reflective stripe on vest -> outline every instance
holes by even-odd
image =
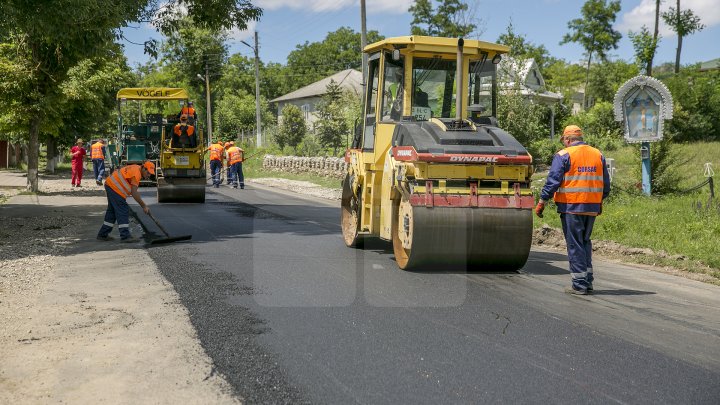
[[[102,151],[103,145],[103,144],[99,142],[95,142],[91,147],[91,159],[104,159],[104,156]]]
[[[598,150],[588,145],[578,145],[568,147],[564,150],[569,155],[570,165],[570,169],[565,174],[559,188],[555,194],[554,199],[556,203],[579,204],[596,204],[602,202],[603,186],[603,178],[602,155]]]
[[[210,147],[210,159],[213,160],[217,160],[221,161],[222,159],[222,153],[224,149],[223,146],[216,144],[212,144]]]
[[[139,166],[135,165],[125,166],[118,170],[114,171],[112,175],[106,180],[106,184],[107,184],[116,192],[121,196],[125,198],[131,195],[132,191],[132,186],[127,180],[128,177],[134,177],[132,172],[135,170],[140,170]]]
[[[238,147],[233,146],[228,149],[228,156],[229,164],[233,164],[242,162],[242,154],[243,150]]]

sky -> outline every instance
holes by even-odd
[[[231,54],[239,53],[252,58],[253,50],[241,42],[253,43],[254,30],[259,34],[260,59],[265,63],[272,62],[286,64],[288,54],[299,44],[322,41],[328,33],[344,26],[360,32],[360,0],[250,0],[264,11],[259,22],[250,22],[248,30],[232,32],[229,46]],[[563,35],[568,33],[567,23],[571,20],[580,17],[584,0],[464,0],[476,11],[482,40],[494,43],[512,21],[515,33],[525,36],[526,40],[536,45],[545,45],[551,56],[578,63],[584,59],[582,46],[574,43],[560,45]],[[681,9],[692,9],[706,27],[701,31],[683,39],[681,65],[702,62],[720,57],[720,0],[681,0]],[[414,0],[366,0],[367,30],[375,30],[385,37],[409,35],[412,16],[407,10]],[[609,51],[612,59],[634,60],[632,44],[628,36],[629,31],[639,31],[644,24],[653,31],[655,0],[623,0],[614,27],[623,34],[618,49]],[[661,19],[660,33],[661,37],[654,65],[675,61],[677,37]],[[161,36],[145,25],[124,28],[125,36],[132,42],[141,43],[151,38],[162,40]],[[131,66],[147,62],[150,58],[143,54],[143,47],[124,40],[125,53]],[[676,0],[663,0],[661,6],[663,11],[676,4]]]

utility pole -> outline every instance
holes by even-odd
[[[256,142],[256,147],[261,147],[262,142],[261,133],[261,121],[260,100],[259,77],[259,55],[258,34],[255,30],[254,41],[254,47],[250,45],[244,41],[239,41],[241,42],[252,49],[253,49],[255,58],[255,76],[256,116],[256,129],[257,133]]]
[[[363,51],[367,44],[366,27],[366,11],[365,0],[360,0],[361,14],[361,42],[362,64],[363,90],[363,94],[365,94],[364,89],[366,85],[367,79],[367,73],[368,55],[365,53]]]
[[[211,110],[210,93],[209,70],[209,66],[206,58],[205,65],[205,75],[204,80],[205,78],[206,96],[206,112],[207,118],[208,136],[208,140],[212,145],[212,119]]]

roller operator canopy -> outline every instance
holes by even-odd
[[[419,36],[408,36],[388,38],[368,45],[364,48],[364,52],[371,53],[383,50],[404,49],[408,52],[447,53],[456,53],[458,46],[458,38],[450,38]],[[491,58],[496,54],[507,54],[511,49],[507,46],[493,43],[470,39],[464,39],[463,52],[464,55],[478,55],[482,52],[487,52]]]
[[[187,100],[189,97],[185,89],[179,88],[152,87],[150,88],[124,88],[119,90],[116,96],[118,100],[124,99],[129,100]]]

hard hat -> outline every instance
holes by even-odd
[[[189,101],[188,104],[190,106],[192,106],[194,104],[193,101]]]
[[[82,144],[84,141],[80,138],[78,138],[76,142],[78,144]]]
[[[182,114],[180,118],[181,121],[186,121],[188,117],[187,116],[186,114]]]
[[[230,146],[234,146],[235,145],[234,141],[230,141],[228,142]]]
[[[232,144],[229,142],[225,142],[224,147],[227,148]]]
[[[576,125],[569,125],[565,127],[563,132],[563,136],[584,136],[580,127]]]
[[[154,175],[155,173],[155,165],[153,162],[149,161],[145,161],[142,166],[151,174]]]

